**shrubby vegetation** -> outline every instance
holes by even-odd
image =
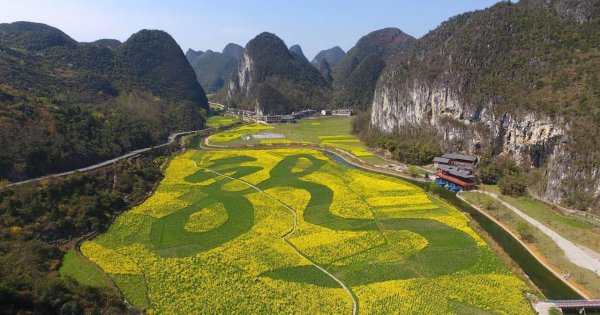
[[[168,134],[173,131],[199,129],[203,126],[203,111],[208,109],[207,100],[180,48],[168,34],[158,31],[142,31],[133,35],[128,41],[112,49],[102,45],[78,43],[59,30],[46,25],[24,22],[0,25],[0,110],[0,178],[14,181],[72,169],[110,158],[131,150],[165,141]]]
[[[155,184],[162,177],[160,169],[167,159],[168,148],[166,151],[147,153],[143,156],[120,162],[112,167],[108,167],[89,172],[27,184],[0,188],[0,275],[0,309],[7,313],[15,313],[19,312],[52,314],[57,313],[69,314],[89,312],[116,313],[129,313],[115,289],[105,287],[92,287],[79,284],[72,279],[60,277],[57,271],[64,253],[57,244],[73,240],[91,232],[104,229],[115,215],[131,205],[144,199]]]
[[[439,156],[442,152],[437,133],[426,128],[420,128],[404,129],[391,134],[382,133],[375,128],[371,128],[370,123],[370,111],[365,112],[360,112],[353,118],[352,125],[352,132],[364,141],[370,147],[382,148],[391,153],[393,158],[407,164],[420,165],[430,164],[434,157]]]
[[[520,166],[516,164],[513,160],[506,156],[501,156],[493,157],[487,152],[481,156],[478,168],[479,179],[485,184],[496,184],[500,187],[502,194],[516,196],[521,196],[525,194],[528,180],[526,175]]]

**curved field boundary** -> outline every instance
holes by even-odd
[[[296,230],[297,226],[297,215],[295,211],[287,205],[275,198],[270,195],[254,185],[240,179],[234,178],[208,168],[199,168],[227,178],[233,180],[243,183],[254,189],[258,192],[267,196],[276,202],[284,207],[292,213],[294,218],[293,222],[293,226],[291,230],[280,238],[287,244],[301,257],[307,260],[315,267],[324,273],[339,284],[347,293],[350,297],[352,301],[353,307],[352,314],[356,315],[358,311],[358,304],[353,292],[338,278],[334,275],[322,267],[317,264],[309,258],[300,252],[287,238],[293,234]],[[198,167],[197,163],[194,160],[194,164]]]

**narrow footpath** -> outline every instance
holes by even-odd
[[[310,262],[314,266],[339,284],[346,292],[352,300],[353,307],[352,314],[355,315],[358,313],[358,304],[353,293],[341,280],[331,273],[324,268],[315,263],[315,262],[298,250],[287,238],[294,234],[296,230],[297,226],[297,215],[295,211],[290,207],[284,203],[270,195],[254,185],[250,183],[240,179],[234,178],[216,171],[212,170],[208,168],[200,168],[218,175],[240,182],[249,186],[254,189],[258,192],[265,195],[277,203],[283,206],[293,214],[293,225],[292,229],[280,238],[293,249],[296,253],[296,254]],[[197,163],[194,160],[194,164],[198,167]]]
[[[487,195],[493,198],[535,227],[554,241],[558,247],[562,249],[566,257],[573,263],[583,268],[590,270],[600,276],[600,254],[590,249],[585,250],[552,230],[533,218],[503,200],[496,194],[484,191],[476,190],[475,192]]]

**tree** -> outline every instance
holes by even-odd
[[[517,196],[521,196],[525,195],[526,191],[526,187],[525,178],[522,172],[512,172],[502,176],[502,178],[498,181],[498,185],[501,190],[502,194],[506,195]]]

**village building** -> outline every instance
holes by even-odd
[[[294,123],[296,122],[296,118],[292,115],[264,115],[260,116],[255,116],[256,121],[263,122],[268,124],[275,123]]]
[[[477,156],[461,154],[448,153],[438,157],[433,158],[434,166],[437,170],[435,174],[436,180],[434,181],[438,184],[454,191],[465,190],[469,190],[475,188],[478,183],[474,171],[478,161]]]
[[[352,109],[335,109],[333,110],[332,111],[332,115],[337,116],[351,116],[353,113]]]

